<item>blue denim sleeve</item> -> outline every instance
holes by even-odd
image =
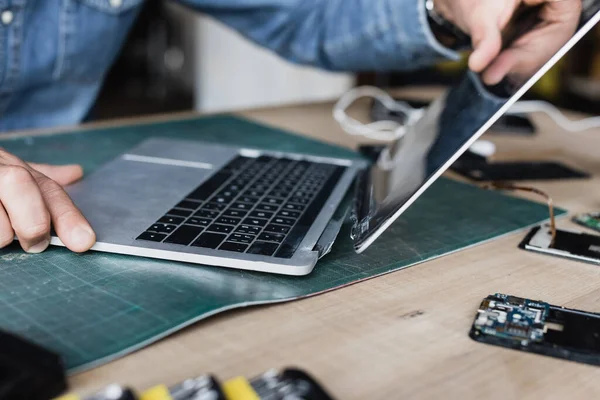
[[[208,14],[237,31],[252,41],[271,50],[290,61],[299,64],[315,66],[334,71],[395,70],[408,70],[430,65],[444,59],[458,59],[459,55],[438,43],[432,33],[427,22],[424,0],[178,0],[183,4]]]

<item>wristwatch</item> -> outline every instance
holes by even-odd
[[[471,37],[468,35],[455,25],[444,18],[435,8],[435,0],[425,0],[425,7],[427,11],[428,20],[431,30],[438,41],[444,46],[457,51],[468,48],[471,44]]]

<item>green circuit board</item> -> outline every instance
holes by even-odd
[[[600,233],[600,211],[595,213],[591,213],[583,214],[574,217],[573,221],[580,225],[596,231]]]

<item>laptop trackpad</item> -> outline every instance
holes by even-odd
[[[136,237],[183,199],[214,172],[222,167],[237,154],[237,149],[223,146],[208,146],[190,142],[152,139],[107,164],[67,190],[75,203],[82,211],[96,232],[98,242],[126,245],[133,245]]]

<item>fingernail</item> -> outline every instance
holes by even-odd
[[[37,254],[42,252],[47,249],[50,243],[50,239],[44,239],[44,240],[35,245],[30,247],[27,251],[27,253],[33,254]]]
[[[74,244],[82,247],[86,247],[92,244],[91,242],[94,240],[94,235],[92,230],[88,227],[84,225],[79,225],[73,229],[71,235],[71,239]]]

